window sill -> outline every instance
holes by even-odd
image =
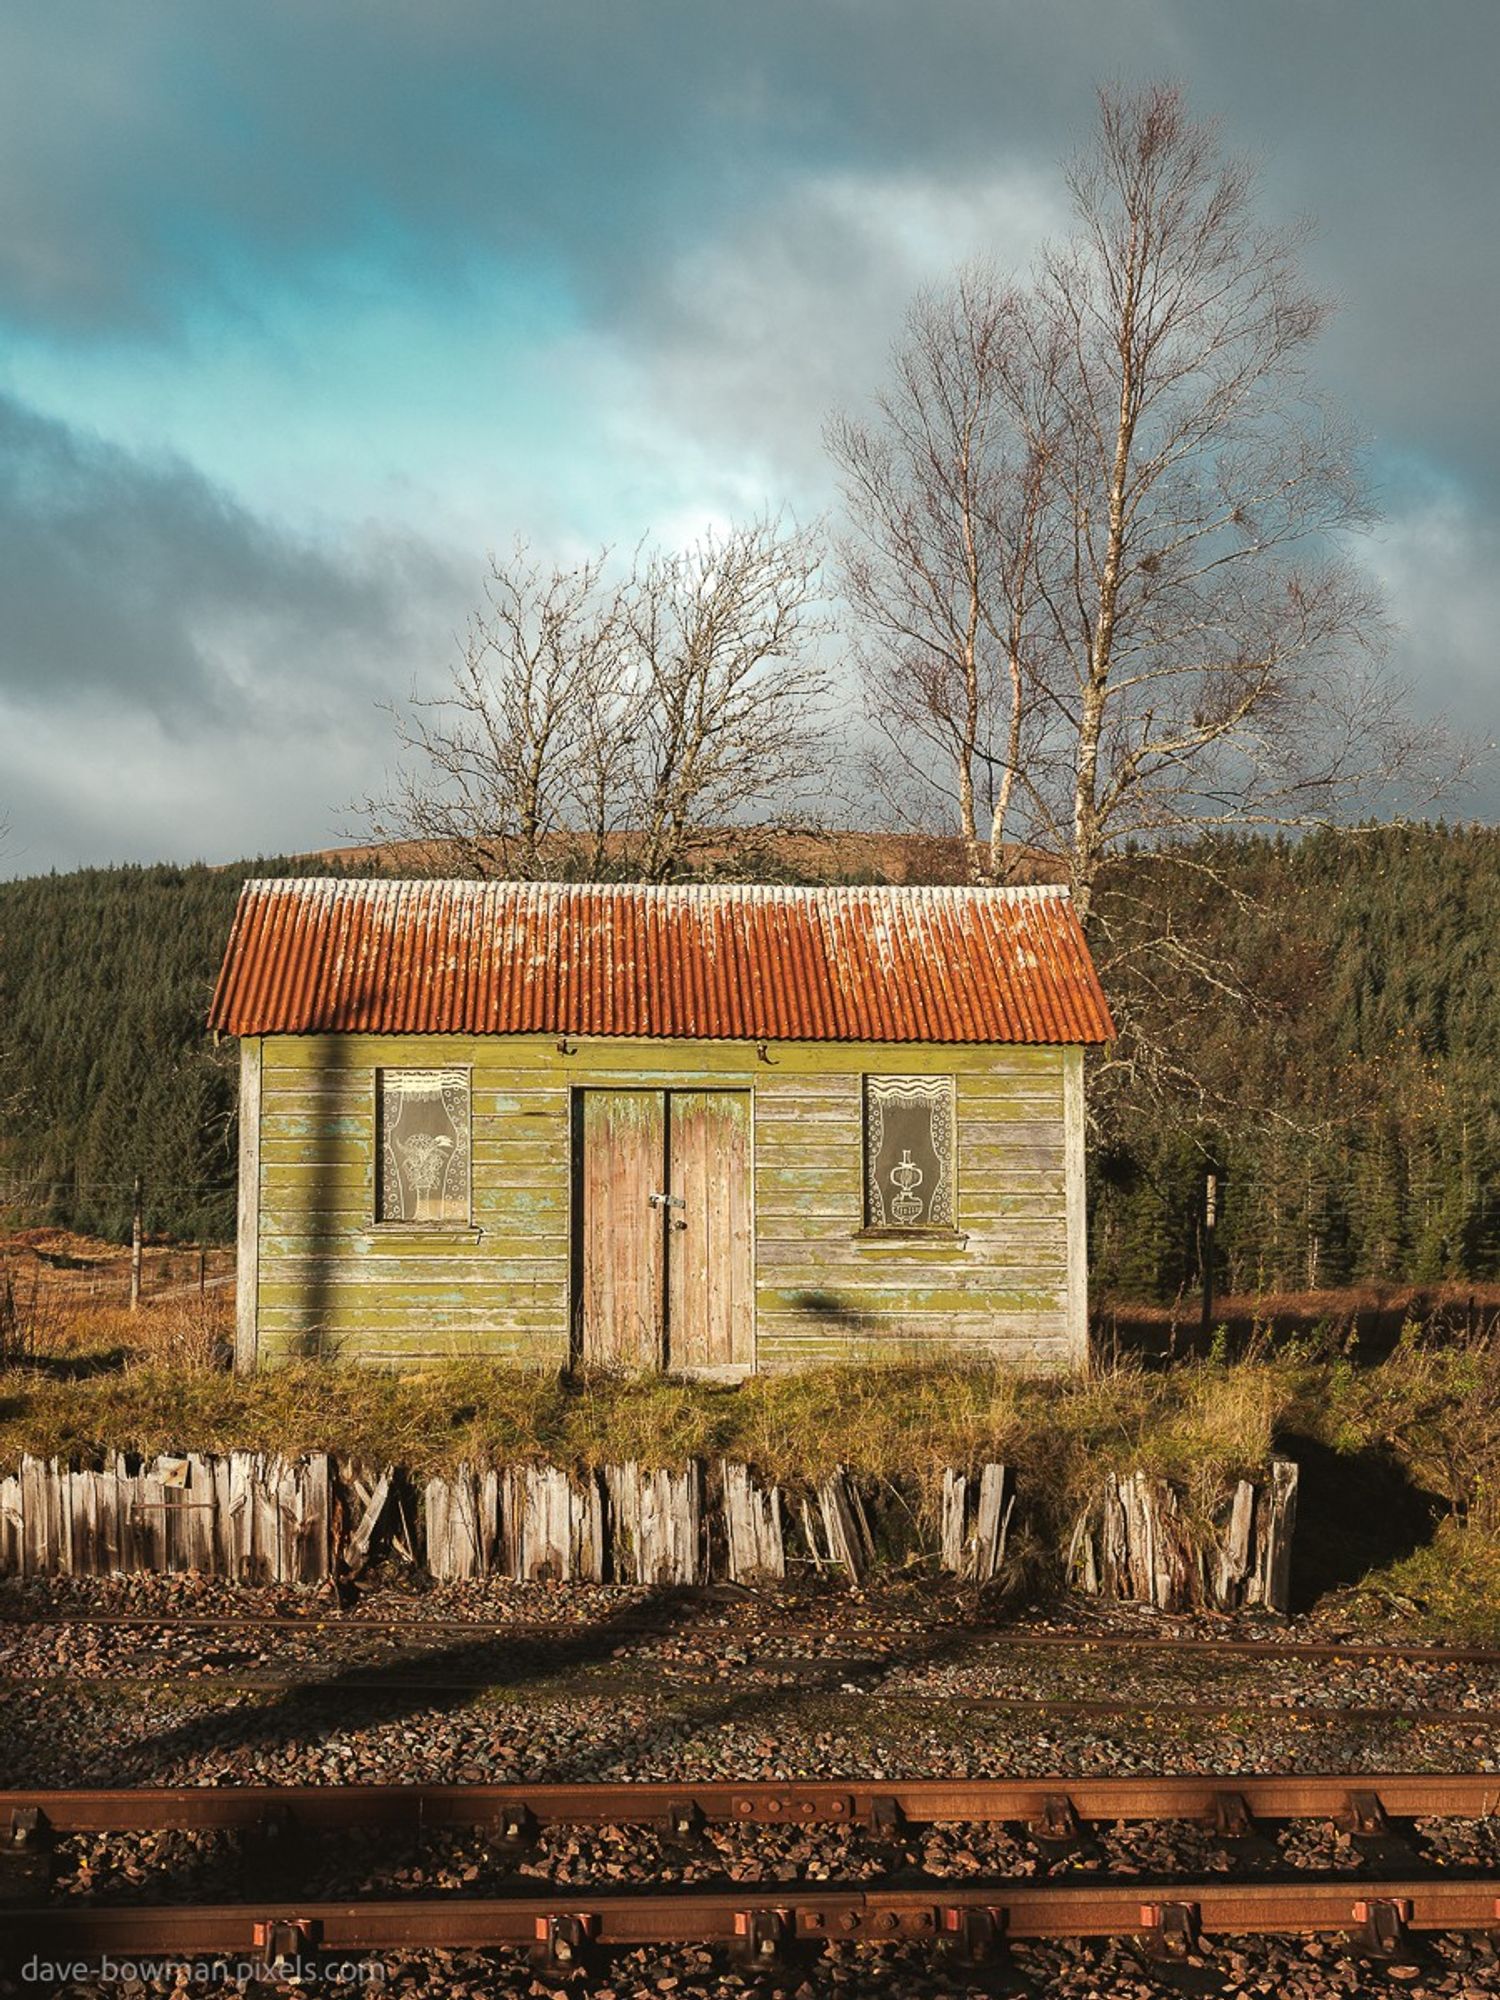
[[[968,1240],[968,1231],[942,1227],[910,1229],[866,1227],[853,1231],[852,1239],[859,1248],[875,1248],[946,1249],[964,1249]]]
[[[366,1233],[378,1238],[420,1238],[478,1242],[485,1233],[480,1226],[437,1223],[376,1222],[368,1226]]]

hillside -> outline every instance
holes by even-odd
[[[1110,992],[1145,1022],[1166,1056],[1150,1089],[1128,1046],[1095,1068],[1092,1236],[1096,1292],[1167,1301],[1196,1285],[1203,1169],[1220,1170],[1222,1286],[1240,1293],[1375,1283],[1479,1282],[1500,1277],[1500,851],[1496,829],[1384,828],[1341,840],[1225,843],[1196,857],[1213,865],[1165,872],[1142,859],[1120,865],[1107,895],[1116,956],[1103,967]],[[210,867],[106,868],[0,884],[0,1181],[13,1225],[59,1224],[118,1239],[128,1231],[131,1177],[144,1177],[149,1228],[180,1240],[228,1241],[233,1229],[234,1050],[213,1047],[201,1026],[240,882],[252,872],[364,872],[378,856],[351,853]],[[775,856],[774,871],[790,878],[952,879],[951,845],[859,836],[835,854]],[[1128,945],[1132,927],[1192,942],[1169,969],[1142,976]],[[1242,1000],[1180,969],[1187,957],[1203,958],[1249,994]]]
[[[1131,906],[1129,928],[1171,936],[1181,958],[1134,999],[1163,1046],[1194,1078],[1156,1099],[1117,1066],[1097,1076],[1093,1101],[1100,1121],[1092,1185],[1095,1288],[1159,1299],[1196,1284],[1204,1168],[1218,1168],[1223,1287],[1243,1293],[1309,1290],[1365,1281],[1423,1283],[1500,1274],[1500,829],[1412,826],[1289,842],[1238,841],[1196,851],[1193,869],[1164,873],[1137,863],[1118,872],[1110,896]],[[1125,952],[1104,977],[1117,1006],[1135,986]],[[1217,976],[1246,990],[1243,1000],[1211,983]],[[1192,959],[1208,963],[1209,980],[1182,969]]]
[[[241,882],[256,872],[314,872],[307,862],[275,859],[220,866],[129,866],[47,875],[0,884],[0,1190],[13,1223],[59,1224],[119,1240],[129,1233],[132,1177],[142,1175],[150,1229],[187,1241],[227,1242],[234,1228],[236,1053],[230,1045],[215,1048],[203,1029],[207,1005]]]

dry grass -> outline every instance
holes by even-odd
[[[1433,1540],[1406,1557],[1368,1574],[1358,1592],[1373,1612],[1432,1638],[1454,1643],[1500,1646],[1500,1534],[1448,1521],[1441,1523]]]
[[[346,1458],[401,1466],[418,1476],[458,1465],[544,1461],[579,1467],[629,1459],[665,1466],[724,1454],[796,1489],[841,1463],[897,1490],[930,1525],[943,1469],[1000,1460],[1015,1468],[1035,1534],[1055,1545],[1109,1470],[1147,1469],[1176,1481],[1199,1521],[1217,1513],[1234,1478],[1263,1466],[1278,1440],[1300,1436],[1325,1456],[1318,1518],[1330,1547],[1344,1529],[1366,1529],[1396,1487],[1450,1523],[1442,1540],[1394,1565],[1371,1543],[1344,1581],[1370,1566],[1369,1589],[1395,1602],[1423,1603],[1423,1617],[1453,1632],[1482,1627],[1500,1593],[1500,1339],[1493,1327],[1411,1326],[1384,1359],[1362,1366],[1345,1338],[1290,1338],[1269,1326],[1234,1360],[1220,1353],[1155,1369],[1125,1361],[1080,1380],[1023,1379],[987,1366],[854,1365],[751,1379],[737,1388],[638,1376],[561,1377],[554,1369],[516,1369],[463,1357],[401,1376],[337,1362],[301,1362],[242,1381],[226,1371],[233,1308],[224,1291],[160,1301],[133,1314],[115,1305],[33,1312],[13,1366],[0,1375],[0,1466],[27,1452],[95,1460],[107,1450],[328,1450]]]
[[[1412,1323],[1387,1358],[1374,1368],[1358,1369],[1345,1359],[1326,1370],[1320,1435],[1342,1453],[1379,1449],[1397,1459],[1417,1487],[1436,1496],[1459,1524],[1500,1535],[1500,1336],[1493,1330],[1446,1337]]]
[[[398,1464],[419,1475],[456,1466],[541,1460],[581,1467],[630,1459],[666,1466],[725,1454],[795,1487],[816,1480],[841,1463],[908,1493],[921,1513],[933,1510],[943,1468],[1004,1460],[1059,1520],[1095,1489],[1104,1469],[1139,1465],[1177,1477],[1206,1515],[1236,1474],[1264,1464],[1285,1399],[1273,1370],[1190,1365],[1164,1375],[1126,1367],[1083,1381],[1024,1381],[989,1367],[857,1366],[757,1378],[735,1387],[628,1376],[560,1377],[555,1370],[502,1369],[475,1359],[399,1376],[339,1363],[296,1363],[243,1381],[208,1363],[223,1332],[216,1319],[182,1311],[160,1323],[157,1353],[74,1379],[29,1369],[5,1377],[0,1398],[0,1464],[24,1452],[92,1458],[106,1450],[322,1449],[369,1462]]]

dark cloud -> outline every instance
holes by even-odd
[[[279,532],[179,462],[146,462],[0,397],[0,863],[8,874],[93,859],[205,854],[212,857],[336,841],[349,825],[348,803],[376,785],[390,744],[390,724],[377,705],[441,671],[478,579],[416,540],[321,548]]]
[[[1487,348],[1500,303],[1500,264],[1488,252],[1499,140],[1491,102],[1500,27],[1492,0],[1451,0],[1434,14],[1405,0],[1362,0],[1357,11],[1296,0],[1079,0],[1051,9],[1018,1],[762,0],[750,9],[666,0],[641,8],[594,0],[502,7],[480,0],[370,7],[365,0],[255,0],[216,9],[186,0],[122,9],[115,0],[61,0],[10,22],[0,88],[0,311],[46,328],[169,327],[186,302],[215,297],[253,313],[256,288],[363,258],[420,283],[462,285],[478,259],[513,256],[549,269],[599,323],[666,310],[675,263],[804,182],[832,172],[904,172],[961,185],[1021,168],[1047,174],[1087,125],[1099,79],[1181,75],[1199,109],[1222,114],[1230,140],[1264,154],[1273,204],[1320,220],[1314,264],[1349,304],[1329,349],[1332,366],[1386,435],[1437,440],[1482,481],[1500,460]]]
[[[13,11],[0,68],[0,325],[22,332],[53,364],[46,394],[65,414],[68,358],[86,350],[130,397],[130,356],[143,348],[180,357],[185,368],[231,313],[253,346],[256,314],[304,309],[286,352],[325,355],[340,326],[341,299],[405,288],[438,367],[454,295],[496,296],[496,273],[539,292],[571,333],[556,355],[555,406],[533,428],[576,456],[571,484],[550,449],[486,448],[502,467],[487,486],[471,469],[398,461],[414,492],[465,469],[500,538],[525,511],[566,541],[581,482],[659,510],[603,530],[688,533],[706,509],[823,505],[831,496],[817,437],[831,404],[858,402],[877,382],[914,286],[978,250],[1023,263],[1040,231],[1059,223],[1057,164],[1088,131],[1096,84],[1176,75],[1198,110],[1264,160],[1266,214],[1315,220],[1312,275],[1344,301],[1322,353],[1324,382],[1375,438],[1392,522],[1368,560],[1391,584],[1400,655],[1426,704],[1497,720],[1491,582],[1500,519],[1500,402],[1492,389],[1500,268],[1490,248],[1499,133],[1491,110],[1499,18],[1491,0],[77,0]],[[31,859],[194,846],[207,800],[227,842],[330,838],[329,808],[368,782],[385,742],[374,695],[400,689],[446,658],[475,586],[478,548],[464,557],[360,528],[309,540],[219,484],[236,468],[143,457],[0,398],[0,815],[35,832]],[[337,419],[379,434],[406,386],[381,379],[365,411]]]
[[[204,723],[243,723],[285,700],[305,700],[307,665],[344,693],[372,681],[411,632],[412,610],[455,594],[454,574],[437,556],[415,544],[329,551],[276,531],[180,461],[147,462],[0,396],[0,693],[15,704],[54,707],[78,700],[152,711],[167,729],[190,734]]]

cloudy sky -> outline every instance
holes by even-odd
[[[442,677],[492,550],[523,534],[550,553],[672,539],[770,504],[811,517],[834,499],[818,433],[831,407],[857,407],[878,383],[911,292],[977,251],[1019,266],[1065,222],[1057,163],[1087,134],[1097,82],[1178,78],[1235,147],[1261,156],[1267,215],[1315,218],[1308,266],[1343,306],[1321,352],[1322,377],[1367,432],[1384,523],[1360,551],[1391,592],[1398,660],[1424,708],[1500,734],[1500,401],[1495,390],[1498,10],[1485,0],[753,0],[137,0],[51,0],[6,9],[0,40],[0,797],[6,873],[114,859],[230,857],[326,844],[352,828],[346,802],[379,784],[391,741],[378,701]],[[1500,783],[1484,778],[1468,809],[1500,815]]]

